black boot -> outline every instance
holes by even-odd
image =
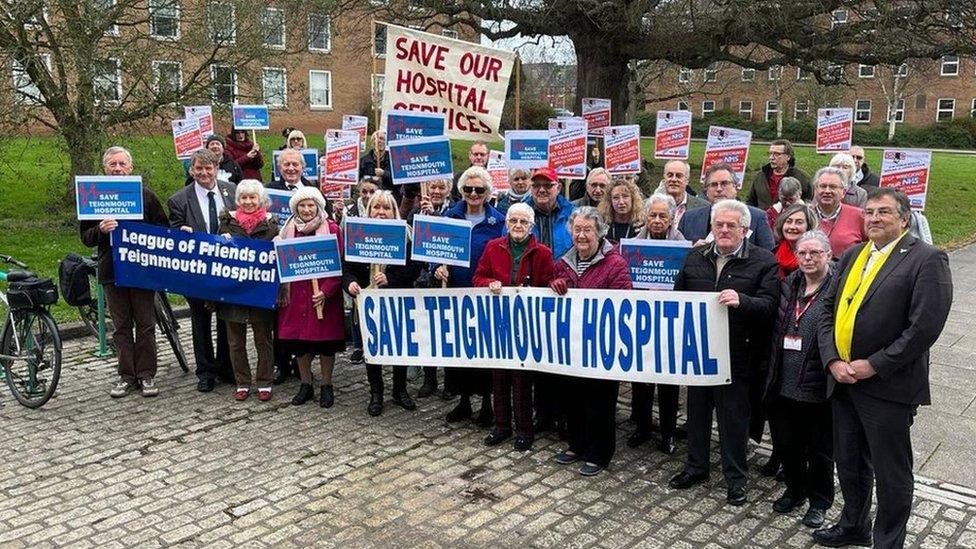
[[[369,403],[367,407],[367,411],[370,416],[378,416],[382,413],[383,409],[383,392],[371,392],[370,399]]]
[[[449,422],[459,422],[470,418],[472,414],[472,409],[469,396],[462,396],[456,407],[447,414],[446,419]]]
[[[417,394],[417,398],[426,398],[433,395],[437,389],[437,380],[436,367],[424,367],[424,381]]]
[[[394,389],[392,397],[394,402],[410,412],[417,409],[416,405],[405,388]]]
[[[313,388],[311,384],[302,383],[297,394],[293,397],[292,401],[291,401],[293,405],[301,405],[306,403],[310,399],[314,398],[314,392]]]
[[[491,404],[490,396],[484,396],[482,399],[482,405],[476,419],[476,424],[481,427],[491,427],[494,423],[493,410]]]
[[[331,408],[334,403],[334,391],[332,385],[322,385],[320,389],[320,398],[319,403],[321,408]]]

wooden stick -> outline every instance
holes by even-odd
[[[252,138],[252,143],[256,143],[256,134],[254,129],[251,130]]]
[[[374,281],[375,275],[381,272],[381,265],[377,264],[370,264],[370,283],[368,288],[376,288]]]
[[[323,313],[324,303],[319,303],[316,307],[316,316],[318,320],[323,320]],[[319,284],[317,279],[312,279],[312,283],[313,295],[320,292]]]
[[[515,128],[520,130],[520,91],[521,69],[521,64],[520,57],[516,55],[515,64],[515,94],[514,117]]]
[[[421,194],[421,198],[425,200],[429,199],[429,189],[428,182],[421,182],[420,185]]]
[[[380,90],[374,89],[377,87],[375,79],[378,67],[377,58],[378,53],[376,49],[376,22],[374,18],[372,21],[372,28],[371,39],[373,55],[371,57],[372,68],[371,81],[371,87],[373,92],[371,96],[371,101],[374,112],[374,129],[378,130],[380,126],[381,105],[377,105],[377,101],[379,97]],[[381,160],[377,157],[377,163]]]

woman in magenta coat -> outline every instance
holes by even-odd
[[[321,378],[320,407],[329,408],[335,403],[332,376],[336,353],[345,351],[345,332],[343,302],[340,277],[318,279],[318,293],[313,290],[313,281],[307,280],[281,284],[279,299],[278,330],[280,343],[284,352],[296,355],[302,384],[292,403],[299,406],[314,397],[311,367],[313,355],[320,355]],[[298,189],[289,201],[292,213],[277,238],[283,240],[314,236],[335,235],[338,240],[338,249],[343,250],[342,236],[337,224],[328,218],[325,207],[325,199],[317,188],[305,186]],[[316,310],[320,305],[323,313],[321,319],[317,317]]]

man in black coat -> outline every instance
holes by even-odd
[[[818,339],[823,363],[830,373],[827,390],[833,404],[835,462],[845,504],[838,524],[812,533],[818,543],[829,546],[872,544],[871,508],[873,479],[877,476],[877,512],[873,528],[874,547],[903,547],[913,494],[912,453],[910,428],[918,406],[931,404],[928,381],[929,350],[939,337],[952,303],[952,283],[947,254],[908,234],[907,228],[911,212],[907,195],[891,188],[871,189],[864,212],[865,228],[869,241],[849,249],[839,260],[836,277],[824,297],[825,311],[820,321]]]
[[[738,506],[746,503],[747,460],[750,408],[750,380],[761,374],[761,366],[767,358],[772,326],[779,300],[778,262],[772,253],[749,242],[745,236],[750,223],[750,208],[736,200],[726,199],[715,203],[711,210],[713,242],[696,247],[689,254],[676,280],[674,290],[718,292],[719,303],[729,307],[729,337],[731,368],[731,385],[688,388],[688,459],[684,471],[672,478],[669,484],[673,489],[685,489],[706,481],[709,476],[709,454],[713,408],[717,415],[723,473],[727,484],[727,503]]]
[[[871,172],[869,167],[866,162],[864,154],[864,149],[860,146],[852,146],[849,152],[852,156],[855,163],[855,172],[853,182],[866,191],[880,186],[880,178],[878,174]]]

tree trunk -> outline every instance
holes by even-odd
[[[891,142],[894,138],[897,125],[897,113],[896,108],[898,101],[897,97],[893,102],[889,103],[888,108],[888,116],[889,114],[888,124],[887,141]]]
[[[78,175],[95,175],[101,172],[100,159],[105,147],[106,137],[99,124],[93,122],[89,124],[74,122],[60,126],[70,164],[70,171],[67,183],[66,194],[67,203],[73,206],[75,201],[74,184],[74,177]]]
[[[776,126],[776,134],[777,138],[782,138],[783,126],[783,104],[781,100],[777,103]]]
[[[575,47],[577,62],[577,72],[576,97],[574,103],[577,114],[581,113],[582,98],[590,97],[610,99],[612,103],[611,110],[611,121],[614,126],[625,122],[629,104],[628,73],[628,57],[613,51],[612,47],[600,38],[599,33],[591,33],[570,35]],[[638,109],[643,107],[638,105]]]

